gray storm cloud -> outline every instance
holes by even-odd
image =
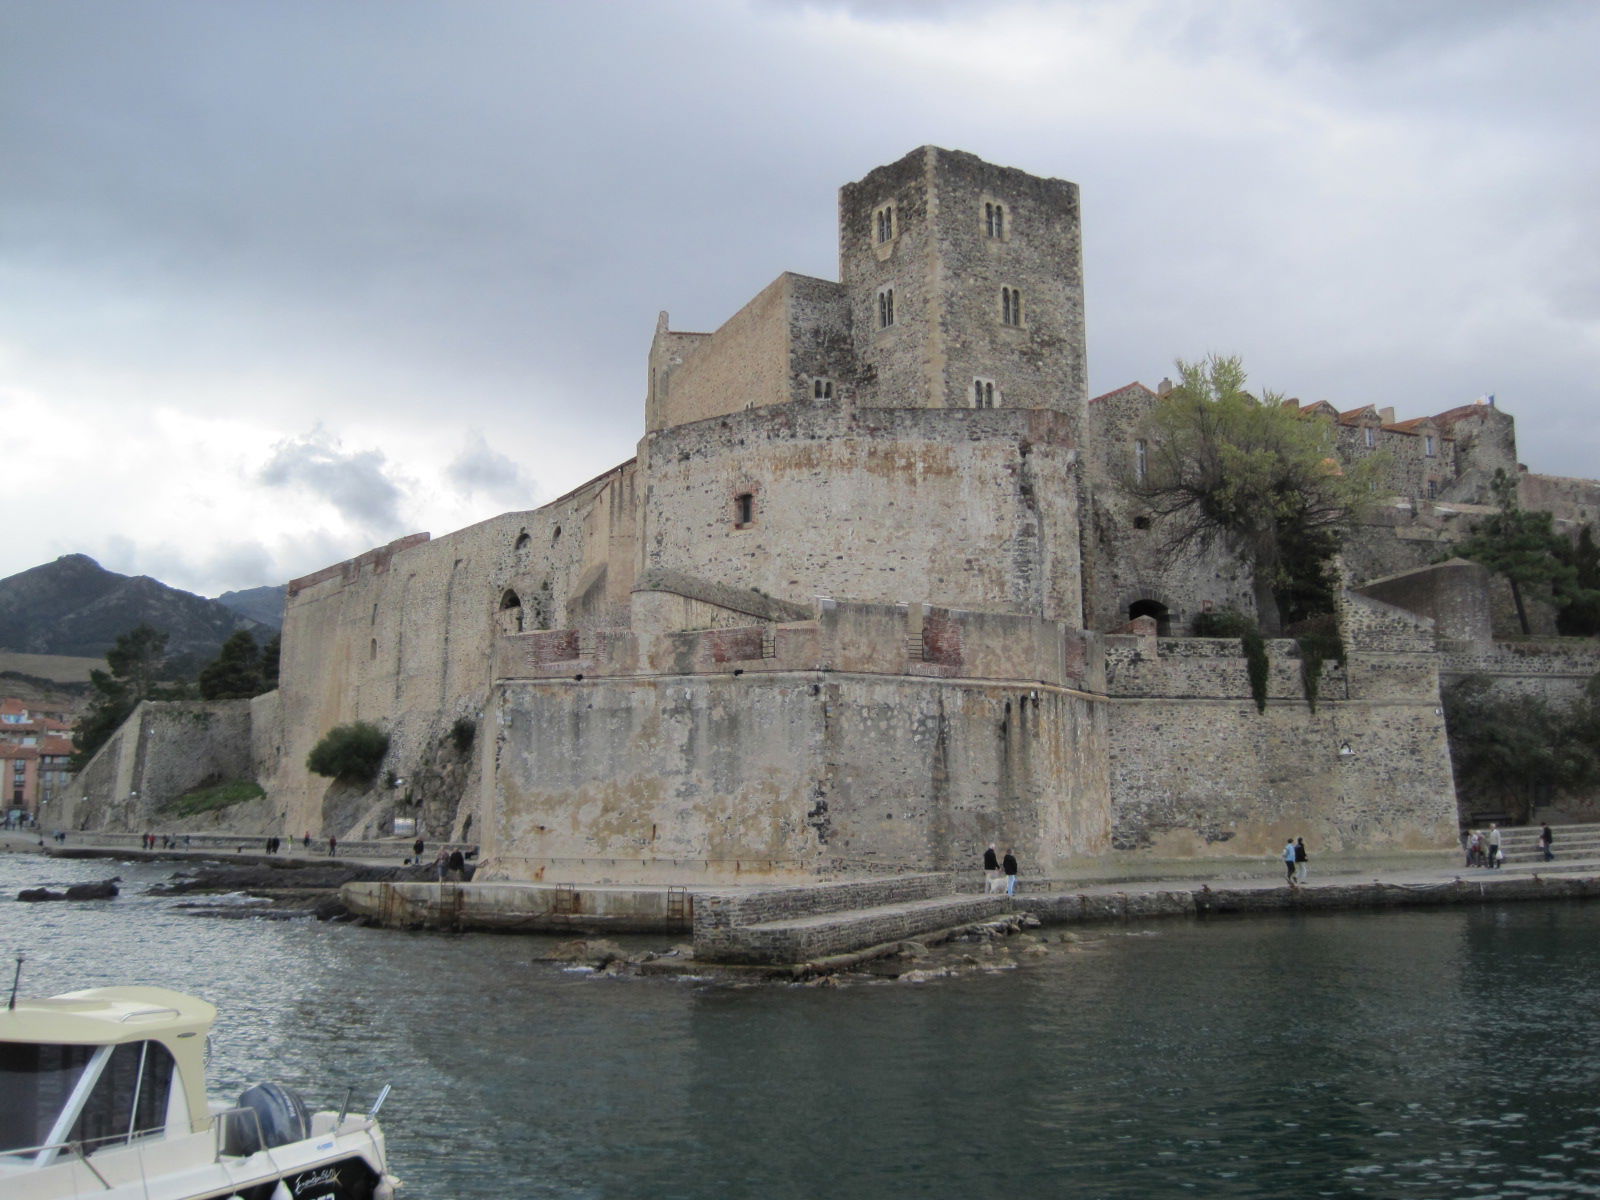
[[[345,452],[338,441],[319,426],[307,434],[278,442],[257,477],[261,484],[273,487],[302,489],[330,504],[349,521],[381,535],[393,532],[401,526],[399,507],[404,491],[387,473],[387,458],[378,450]]]
[[[511,508],[525,507],[532,503],[535,486],[511,458],[493,449],[481,432],[474,431],[467,445],[447,467],[445,473],[447,480],[464,496],[480,495]]]

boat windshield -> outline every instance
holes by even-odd
[[[48,1141],[50,1133],[84,1069],[95,1053],[95,1046],[18,1043],[0,1043],[0,1095],[5,1099],[0,1105],[0,1154],[37,1147]]]

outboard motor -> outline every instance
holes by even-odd
[[[309,1112],[298,1094],[278,1084],[269,1082],[255,1085],[245,1090],[239,1098],[238,1107],[254,1112],[255,1120],[241,1113],[229,1117],[224,1153],[245,1156],[305,1139],[309,1136],[311,1123]]]

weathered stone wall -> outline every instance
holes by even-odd
[[[890,603],[932,596],[955,606],[1041,614],[1078,623],[1081,611],[1078,562],[1076,456],[1055,413],[1009,410],[923,411],[806,405],[746,412],[657,433],[640,445],[651,496],[643,518],[644,567],[675,570],[805,604],[819,594]],[[751,520],[741,522],[740,496],[750,496]]]
[[[1519,502],[1525,510],[1552,512],[1560,523],[1572,527],[1600,522],[1600,481],[1524,473],[1519,479]]]
[[[1447,562],[1363,583],[1355,589],[1358,593],[1430,619],[1438,639],[1486,643],[1491,639],[1490,574],[1482,565],[1454,558]]]
[[[1600,643],[1592,639],[1554,639],[1546,641],[1482,642],[1445,642],[1439,668],[1443,683],[1449,684],[1475,674],[1491,679],[1495,692],[1513,696],[1534,696],[1562,704],[1577,699],[1600,670]]]
[[[1006,841],[1034,864],[1105,850],[1104,724],[1091,697],[1047,686],[832,672],[779,671],[505,683],[497,690],[498,770],[486,849],[495,872],[511,878],[535,878],[553,862],[611,859],[618,878],[650,858],[703,858],[709,874],[880,866],[943,867],[964,864],[988,841]]]
[[[626,608],[633,575],[637,499],[631,462],[536,512],[509,513],[431,542],[415,539],[294,582],[286,608],[278,701],[282,735],[274,741],[269,787],[282,797],[289,831],[346,837],[384,831],[380,823],[393,815],[437,815],[427,837],[460,836],[471,813],[459,808],[445,817],[439,799],[450,792],[476,797],[477,789],[441,763],[441,751],[457,718],[480,720],[488,701],[496,633],[569,622],[614,624]],[[308,772],[304,761],[312,748],[331,728],[356,721],[370,721],[385,729],[392,741],[383,776],[364,799],[335,796],[327,781]],[[387,786],[389,774],[412,785]]]
[[[62,801],[68,813],[60,822],[72,828],[144,832],[164,825],[157,811],[164,804],[196,788],[256,777],[252,759],[251,700],[146,702],[142,703],[76,778]]]

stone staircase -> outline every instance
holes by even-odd
[[[1546,874],[1569,873],[1600,874],[1600,824],[1572,824],[1552,825],[1554,860],[1545,863],[1539,844],[1540,824],[1501,828],[1504,870],[1527,874],[1533,873]]]

